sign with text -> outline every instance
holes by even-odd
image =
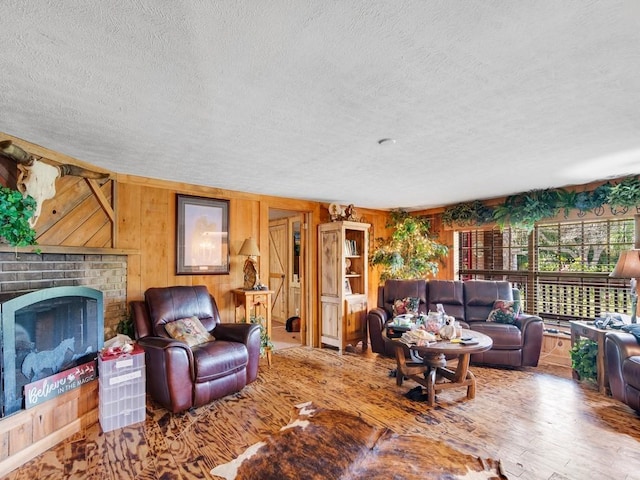
[[[24,386],[25,408],[27,409],[63,394],[93,380],[97,377],[97,369],[96,360],[94,360],[26,385]]]

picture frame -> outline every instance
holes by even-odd
[[[176,201],[176,275],[230,274],[229,226],[229,201],[218,199],[178,194]]]
[[[352,293],[351,285],[349,280],[348,278],[344,280],[344,287],[345,295],[351,295]]]

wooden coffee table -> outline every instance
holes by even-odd
[[[483,352],[489,350],[493,343],[490,337],[479,332],[463,329],[462,338],[472,337],[478,343],[471,344],[453,343],[447,340],[439,341],[426,346],[411,346],[410,348],[423,358],[422,368],[417,368],[416,363],[407,363],[401,341],[397,341],[396,356],[398,367],[397,375],[402,375],[412,379],[427,388],[428,404],[432,407],[435,403],[435,396],[438,391],[467,385],[467,399],[474,399],[476,390],[476,380],[474,374],[469,370],[470,354]],[[446,356],[454,356],[458,355],[458,362],[455,371],[446,367]]]

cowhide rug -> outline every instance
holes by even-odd
[[[235,460],[218,466],[211,471],[213,475],[227,479],[245,480],[328,479],[417,479],[466,480],[507,479],[502,472],[499,460],[485,459],[462,453],[442,443],[416,435],[399,435],[389,430],[373,427],[356,415],[338,410],[321,409],[310,403],[297,406],[297,416],[278,432],[251,446]]]

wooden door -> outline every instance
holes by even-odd
[[[278,322],[282,323],[286,322],[288,310],[288,299],[287,288],[288,284],[287,275],[289,269],[288,264],[288,219],[283,219],[270,221],[269,226],[269,247],[270,251],[269,260],[269,289],[274,292],[272,297],[272,320]]]

